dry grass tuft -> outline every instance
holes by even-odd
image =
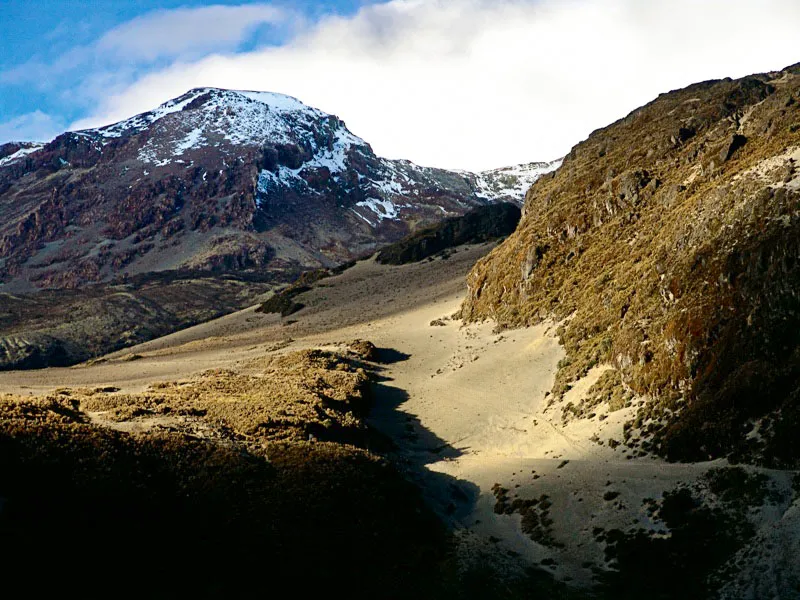
[[[235,440],[258,445],[268,442],[284,441],[288,442],[315,439],[362,445],[366,437],[366,427],[361,419],[369,405],[369,376],[364,370],[333,354],[317,350],[307,350],[280,356],[259,359],[248,365],[248,370],[261,370],[257,376],[228,370],[207,371],[195,379],[181,384],[170,382],[156,384],[142,394],[87,394],[77,391],[71,395],[84,411],[99,415],[100,419],[117,422],[168,416],[177,418],[200,417],[215,429],[226,432]]]

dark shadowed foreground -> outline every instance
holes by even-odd
[[[319,586],[353,595],[404,596],[434,589],[446,553],[444,530],[423,506],[416,491],[385,461],[365,450],[369,434],[361,419],[368,401],[368,374],[356,365],[357,358],[308,351],[250,365],[258,373],[210,372],[188,383],[156,385],[141,395],[116,394],[111,390],[64,390],[36,399],[7,396],[0,399],[0,530],[5,586],[12,582],[28,593],[50,592],[168,597],[195,595],[219,597],[250,595],[269,597],[279,589],[292,589],[299,594]]]

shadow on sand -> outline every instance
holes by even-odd
[[[356,362],[372,373],[372,406],[367,420],[372,429],[369,445],[369,449],[389,457],[405,476],[419,487],[429,506],[450,526],[471,513],[480,494],[480,489],[473,483],[430,470],[425,466],[443,460],[458,458],[462,453],[422,424],[417,417],[406,412],[401,408],[410,397],[406,391],[391,384],[392,379],[386,376],[386,366],[409,359],[411,355],[391,348],[376,348],[378,360],[374,363]]]
[[[463,450],[455,447],[424,426],[417,417],[402,409],[409,397],[407,391],[391,384],[392,379],[386,375],[386,365],[410,359],[410,355],[393,349],[377,348],[380,363],[355,362],[372,373],[372,404],[367,421],[371,427],[369,449],[389,458],[400,472],[419,489],[426,503],[450,530],[465,532],[464,524],[473,514],[481,492],[480,488],[472,482],[430,469],[429,465],[440,461],[457,459],[464,454]],[[585,598],[580,594],[576,594],[554,579],[552,575],[542,569],[512,558],[497,558],[503,551],[493,544],[483,545],[479,541],[477,546],[470,544],[468,564],[455,567],[455,580],[443,583],[449,594],[444,597],[505,599],[530,598]],[[513,563],[510,571],[506,570]]]
[[[376,353],[378,357],[378,362],[385,365],[404,361],[409,359],[410,355],[391,348],[377,348]]]

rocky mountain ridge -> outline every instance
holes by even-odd
[[[105,127],[65,133],[48,144],[6,144],[0,148],[0,276],[8,292],[29,292],[41,288],[73,288],[122,276],[182,268],[216,271],[248,269],[328,267],[367,253],[418,228],[493,201],[521,201],[521,188],[557,163],[539,163],[479,174],[420,167],[408,161],[376,157],[368,143],[348,130],[343,121],[286,95],[199,87],[161,105],[157,109]]]
[[[548,162],[534,162],[487,170],[472,174],[468,172],[463,173],[468,177],[474,175],[476,179],[477,195],[495,201],[504,201],[522,205],[527,191],[541,176],[554,171],[561,166],[563,158]]]
[[[0,368],[24,368],[71,364],[253,304],[264,294],[308,269],[330,268],[369,253],[413,231],[467,213],[470,209],[505,200],[521,201],[520,182],[534,179],[556,164],[539,163],[480,174],[419,167],[409,161],[384,159],[375,155],[367,142],[351,133],[339,118],[279,94],[199,87],[150,111],[108,126],[66,133],[47,144],[15,143],[0,146],[0,360]]]

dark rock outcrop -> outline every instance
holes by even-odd
[[[508,203],[500,203],[474,209],[461,217],[449,218],[438,224],[415,233],[400,241],[386,247],[377,253],[377,262],[384,264],[399,265],[422,260],[446,249],[469,243],[479,243],[507,236],[514,231],[521,216],[521,211],[515,205]]]
[[[0,369],[34,369],[49,366],[65,366],[74,362],[74,350],[69,349],[69,344],[50,335],[38,333],[34,333],[29,335],[0,337]]]

